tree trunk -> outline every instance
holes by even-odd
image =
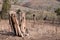
[[[4,19],[8,19],[8,13],[11,7],[10,0],[3,0],[2,11],[1,18]]]

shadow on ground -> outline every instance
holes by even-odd
[[[0,31],[0,35],[12,36],[14,36],[16,35],[12,32]]]

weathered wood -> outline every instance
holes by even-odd
[[[24,26],[23,26],[22,22],[25,23],[25,22],[23,22],[25,16],[25,14],[23,17],[23,14],[20,9],[19,11],[18,9],[17,13],[19,24],[21,31],[24,35],[25,32],[22,30],[24,30]]]
[[[10,13],[9,11],[9,23],[11,27],[12,31],[13,30],[16,36],[16,30],[15,32],[14,24],[12,18],[12,14],[16,12],[11,11]]]
[[[14,30],[15,35],[22,36],[23,38],[23,34],[21,32],[21,28],[20,30],[19,24],[17,19],[17,15],[12,13],[11,15],[10,13],[10,19],[9,19],[11,23]]]
[[[22,20],[21,18],[22,21],[21,26],[21,30],[24,35],[26,34],[26,24],[25,13],[23,11],[22,16]]]
[[[25,16],[25,12],[23,12],[20,10],[18,10],[17,13],[19,24],[21,31],[23,34],[24,35],[26,35],[26,21]]]
[[[18,11],[17,13],[15,12],[10,12],[9,16],[9,20],[11,27],[12,28],[13,28],[15,35],[25,37],[23,36],[27,35],[26,30],[26,21],[25,16],[25,12]]]
[[[19,36],[21,35],[23,38],[23,34],[21,32],[18,21],[16,16],[14,14],[12,17],[14,24],[15,29],[16,31],[16,35],[20,35]]]

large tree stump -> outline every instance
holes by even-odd
[[[14,31],[15,35],[22,36],[23,38],[26,34],[27,36],[26,29],[26,21],[25,16],[25,12],[21,12],[19,9],[17,12],[11,11],[9,14],[9,22],[11,26],[11,27]]]
[[[19,23],[17,19],[17,15],[13,13],[16,13],[14,12],[13,11],[11,15],[10,13],[10,19],[9,17],[10,23],[14,31],[15,35],[20,36],[24,37],[23,36],[23,35],[19,26]]]

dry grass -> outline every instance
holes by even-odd
[[[35,23],[31,20],[27,20],[27,25],[29,36],[27,36],[23,38],[16,36],[13,35],[13,31],[12,31],[10,26],[8,22],[8,20],[2,20],[0,23],[0,40],[53,40],[60,39],[60,25],[55,24],[57,25],[53,24],[45,23],[41,21],[36,21]],[[57,27],[57,32],[56,30]]]

